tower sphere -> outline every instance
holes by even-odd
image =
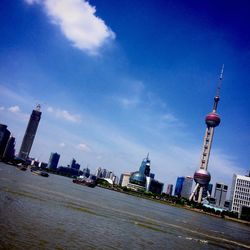
[[[196,183],[198,183],[202,186],[206,186],[210,181],[211,180],[211,176],[209,172],[203,169],[200,169],[196,171],[194,175],[194,179]]]
[[[206,116],[205,121],[208,127],[215,127],[219,125],[220,123],[220,118],[218,114],[214,112],[213,112],[211,113],[210,113]]]
[[[214,101],[219,102],[220,98],[218,95],[214,97]]]

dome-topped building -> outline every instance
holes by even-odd
[[[129,180],[130,182],[130,183],[145,187],[146,183],[146,175],[138,171],[136,172],[135,172],[131,175]]]
[[[129,184],[128,182],[127,187],[136,191],[144,191],[151,192],[159,194],[161,194],[163,187],[163,183],[160,182],[154,179],[154,174],[150,174],[150,166],[151,162],[149,159],[149,155],[147,155],[147,157],[143,159],[140,167],[138,171],[132,173],[129,179]]]
[[[139,171],[137,171],[131,174],[130,179],[129,177],[129,182],[128,187],[133,189],[136,190],[146,190],[147,182],[147,177],[149,177],[150,173],[150,164],[149,155],[148,153],[147,157],[142,160],[141,167],[140,165]]]

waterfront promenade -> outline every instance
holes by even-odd
[[[32,174],[29,170],[21,171],[12,166],[0,163],[0,249],[7,249],[245,249],[250,248],[250,230],[249,226],[204,215],[176,207],[166,205],[117,192],[113,192],[97,187],[93,189],[71,183],[72,179],[55,175],[45,178]]]

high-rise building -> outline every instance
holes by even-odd
[[[173,190],[173,184],[168,184],[167,187],[166,194],[170,195],[171,196],[172,196]]]
[[[146,190],[147,192],[151,192],[157,194],[161,194],[163,189],[164,184],[154,179],[147,176],[146,178],[147,180]]]
[[[96,171],[95,176],[99,178],[101,174],[102,169],[99,167],[98,168]]]
[[[37,105],[36,109],[32,111],[28,125],[23,139],[19,153],[19,157],[22,159],[26,160],[29,156],[34,139],[36,134],[40,119],[42,114],[40,110],[41,109],[40,105]]]
[[[0,158],[2,158],[6,147],[8,141],[10,136],[10,132],[7,128],[7,125],[1,124],[0,125]]]
[[[150,173],[149,176],[150,178],[154,179],[155,178],[155,174],[154,173]]]
[[[3,160],[6,161],[10,161],[14,159],[15,155],[15,137],[11,136],[10,136],[6,146],[5,149],[3,156]]]
[[[101,169],[101,172],[100,177],[102,178],[106,178],[108,170],[106,169]]]
[[[70,168],[72,168],[78,170],[80,169],[80,164],[78,164],[74,158],[73,158],[70,164]]]
[[[191,193],[192,189],[193,182],[193,178],[189,176],[185,177],[185,178],[182,185],[181,193],[181,197],[183,197],[187,199],[188,199]]]
[[[123,187],[127,187],[128,183],[129,183],[129,179],[131,175],[131,173],[123,173],[122,175],[121,173],[119,185]]]
[[[216,183],[214,195],[214,197],[216,201],[216,206],[220,207],[224,207],[224,204],[226,200],[226,198],[228,187],[227,185],[220,183]]]
[[[231,211],[240,213],[239,214],[240,216],[242,208],[243,207],[250,207],[250,173],[249,176],[238,175],[234,174],[232,183],[230,199],[231,204],[230,202],[231,208],[230,206]]]
[[[83,171],[83,175],[87,177],[87,179],[90,175],[90,170],[87,166],[87,168],[84,168]]]
[[[150,176],[150,166],[149,153],[145,159],[144,158],[139,169],[139,172],[145,175],[146,176]]]
[[[50,158],[48,163],[48,167],[49,169],[56,170],[57,168],[60,157],[60,154],[56,153],[51,153]]]
[[[144,190],[144,191],[149,189],[151,178],[149,177],[150,175],[150,166],[149,153],[146,158],[143,159],[138,171],[135,172],[131,174],[129,181],[128,187],[135,190]]]
[[[192,193],[189,198],[189,201],[193,199],[199,203],[201,203],[203,197],[202,196],[204,187],[205,187],[209,184],[211,177],[210,173],[207,171],[208,165],[211,149],[214,133],[214,129],[220,124],[220,118],[218,114],[216,113],[219,100],[220,100],[219,94],[222,81],[224,66],[223,64],[219,80],[219,84],[217,90],[216,96],[214,98],[214,103],[212,112],[207,115],[205,119],[205,120],[207,127],[206,129],[203,143],[201,160],[199,169],[194,173],[194,179],[196,183],[195,187]]]
[[[74,158],[71,160],[70,167],[71,168],[75,168],[76,160]]]
[[[180,197],[181,195],[181,194],[183,183],[185,179],[185,177],[181,176],[183,177],[177,177],[177,179],[175,187],[174,195]]]

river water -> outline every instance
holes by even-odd
[[[90,188],[72,183],[72,179],[51,174],[46,178],[32,174],[29,170],[21,171],[12,166],[0,163],[0,249],[246,249],[250,249],[250,227],[243,224],[225,220],[170,206],[128,195],[100,188]]]

